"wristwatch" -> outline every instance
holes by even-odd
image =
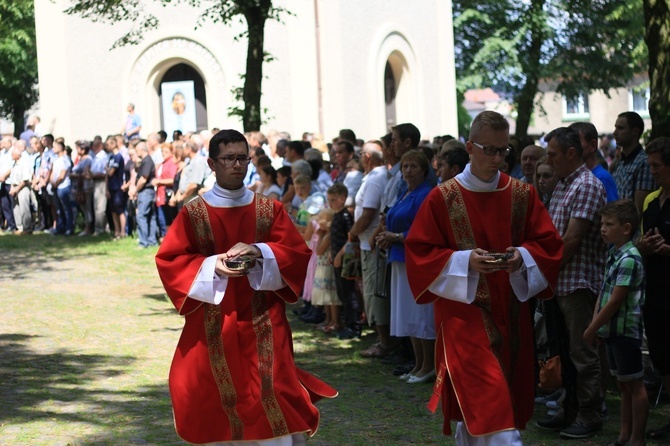
[[[400,233],[396,233],[395,236],[395,240],[398,241],[400,240]]]

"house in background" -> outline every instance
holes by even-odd
[[[626,111],[635,111],[643,118],[645,125],[645,130],[651,128],[651,122],[649,114],[648,105],[650,95],[648,77],[640,76],[632,80],[626,88],[614,89],[610,91],[610,98],[603,91],[593,91],[588,94],[581,94],[576,98],[567,98],[555,91],[556,83],[544,82],[540,84],[540,92],[536,97],[536,104],[528,131],[529,135],[537,138],[559,127],[569,126],[572,122],[585,121],[593,123],[600,134],[609,134],[613,132],[616,119],[619,114]],[[506,117],[510,123],[510,133],[515,134],[516,113],[511,103],[489,88],[468,90],[465,94],[465,99],[462,104],[472,118],[484,110],[494,110]]]
[[[540,93],[536,98],[536,106],[532,122],[534,132],[529,134],[539,135],[547,133],[558,127],[567,126],[576,121],[587,121],[593,123],[600,134],[608,134],[613,132],[616,119],[619,114],[626,111],[635,111],[642,117],[645,123],[645,129],[649,129],[651,125],[648,108],[649,94],[649,84],[647,76],[640,76],[632,80],[626,88],[622,88],[610,90],[610,98],[603,91],[593,91],[587,94],[581,94],[575,98],[567,98],[555,92],[555,84],[548,82],[540,84]]]

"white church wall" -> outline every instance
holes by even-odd
[[[385,63],[391,53],[401,54],[407,65],[396,98],[397,122],[414,122],[425,137],[456,132],[455,85],[453,62],[453,40],[450,2],[439,0],[408,2],[401,0],[339,1],[317,0],[276,0],[276,4],[288,8],[294,14],[284,16],[283,24],[268,20],[266,25],[265,48],[276,60],[264,65],[262,108],[268,108],[262,130],[288,130],[296,140],[303,131],[321,132],[328,141],[342,128],[351,128],[362,138],[377,138],[386,132],[383,83]],[[236,23],[230,26],[208,23],[198,30],[193,30],[198,11],[185,5],[163,8],[147,1],[145,6],[159,17],[161,25],[158,30],[146,33],[141,44],[110,50],[113,42],[129,29],[130,23],[102,24],[63,14],[68,0],[35,0],[40,85],[40,116],[46,131],[69,140],[119,132],[123,126],[126,104],[132,101],[143,120],[142,136],[161,128],[157,87],[168,68],[180,62],[191,65],[203,77],[207,99],[207,126],[243,130],[239,118],[227,116],[227,110],[233,103],[231,89],[243,85],[239,75],[245,71],[246,41],[233,41],[244,25]],[[317,52],[315,4],[318,10],[320,46]],[[317,68],[317,55],[321,64],[320,77]],[[323,108],[319,114],[319,97]]]

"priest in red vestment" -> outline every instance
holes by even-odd
[[[181,438],[192,443],[235,444],[251,440],[260,445],[290,445],[305,444],[305,435],[313,435],[318,428],[319,412],[314,404],[319,398],[336,396],[336,391],[315,377],[297,368],[294,363],[291,331],[285,315],[285,302],[294,303],[301,293],[311,253],[280,203],[250,191],[242,185],[249,162],[248,144],[243,135],[235,130],[222,130],[210,140],[208,164],[216,176],[216,185],[209,191],[185,205],[170,228],[156,256],[158,271],[166,291],[179,313],[185,317],[185,323],[170,370],[169,381],[176,431]],[[250,257],[256,264],[248,270],[240,271],[229,268],[225,262],[242,255]]]
[[[535,381],[532,325],[527,300],[532,297],[549,298],[557,277],[563,249],[562,242],[547,212],[532,186],[514,179],[499,170],[509,150],[509,129],[507,121],[497,112],[485,111],[476,117],[471,127],[470,139],[466,145],[472,161],[462,173],[433,189],[419,210],[405,243],[408,280],[417,303],[435,304],[437,380],[429,407],[434,411],[440,398],[445,419],[443,433],[451,435],[450,420],[457,420],[456,441],[458,445],[522,445],[519,430],[524,428],[533,411]],[[497,261],[490,253],[509,253],[510,259]]]

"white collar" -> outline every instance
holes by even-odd
[[[244,186],[236,190],[229,190],[221,187],[215,183],[212,189],[203,194],[202,198],[209,204],[214,207],[229,207],[244,206],[250,204],[254,197],[254,193],[245,187]]]
[[[500,172],[498,171],[492,180],[488,182],[481,180],[472,173],[470,164],[467,164],[463,172],[459,174],[454,178],[467,189],[475,191],[491,191],[497,188],[500,178]]]

